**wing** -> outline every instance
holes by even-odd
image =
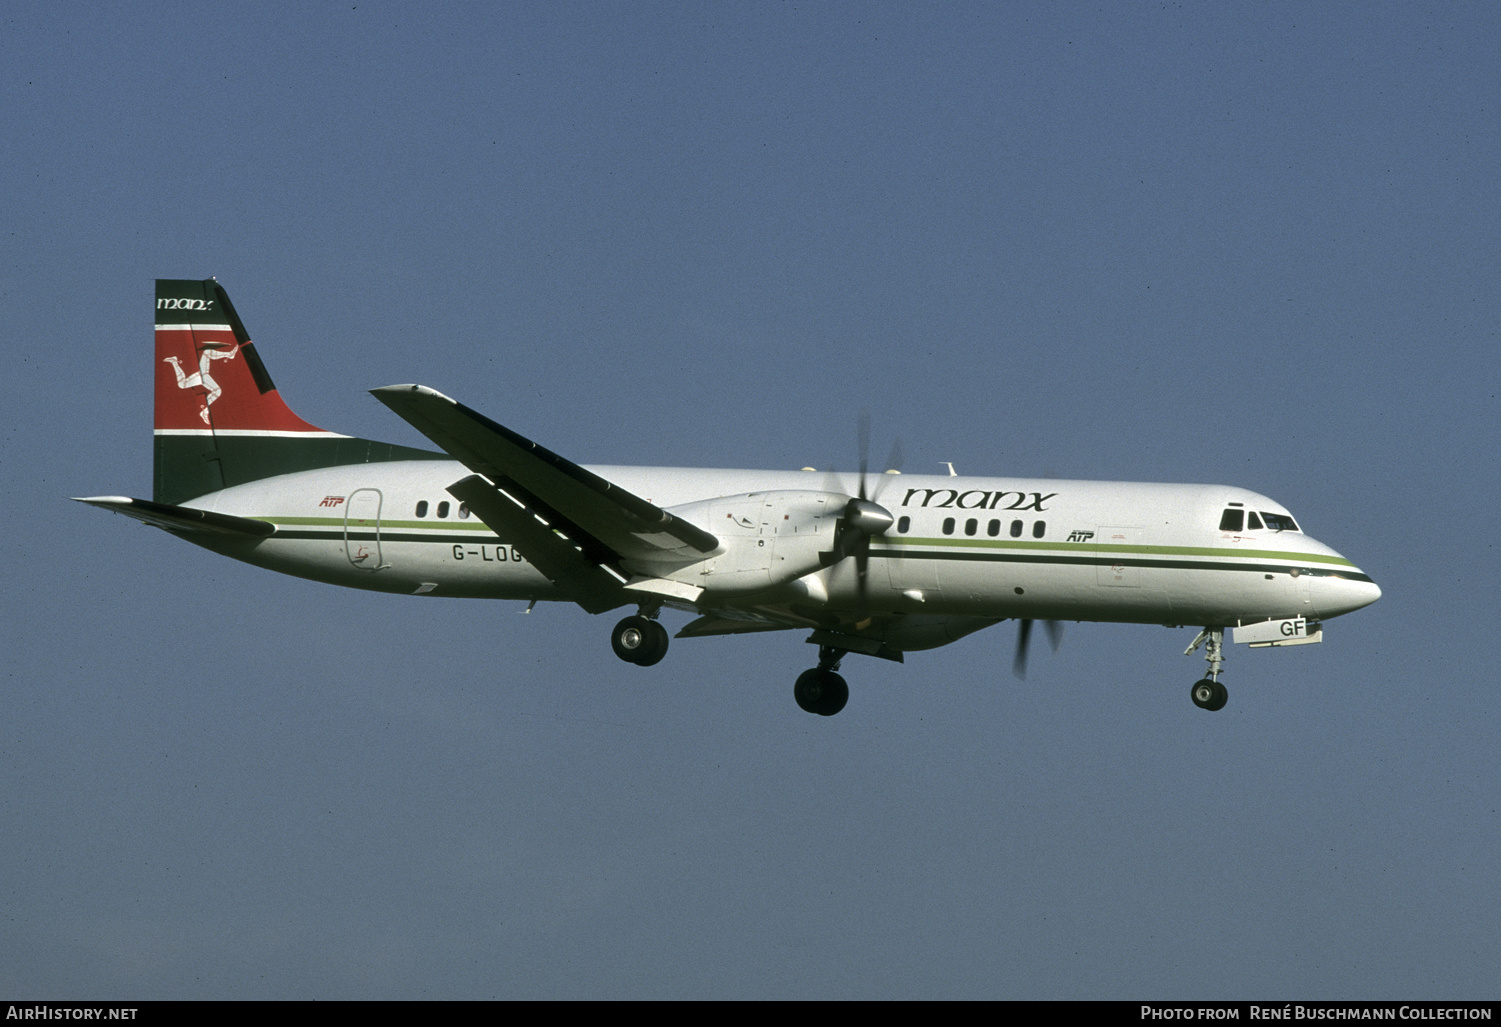
[[[683,586],[660,581],[660,575],[703,558],[721,548],[718,538],[441,394],[416,384],[372,389],[373,395],[476,474],[448,488],[495,531],[518,538],[518,545],[543,573],[576,596],[597,597],[576,600],[587,608],[611,609],[631,600],[618,594],[627,580],[638,590],[663,591],[684,599]]]

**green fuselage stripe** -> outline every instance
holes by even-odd
[[[378,525],[383,532],[388,528],[440,530],[474,532],[490,532],[489,528],[482,523],[449,523],[418,520],[394,520],[378,519]],[[314,517],[263,517],[254,519],[263,520],[278,526],[318,526],[334,528],[342,531],[347,522],[342,518]]]
[[[1274,554],[1278,558],[1286,560],[1284,564],[1236,562],[1224,559],[1202,560],[1175,560],[1155,558],[1101,556],[1080,552],[1068,555],[991,552],[933,552],[927,551],[899,552],[893,549],[871,549],[871,557],[883,556],[901,561],[923,560],[994,563],[1038,564],[1085,566],[1123,566],[1158,569],[1288,573],[1294,570],[1316,576],[1334,575],[1349,580],[1371,582],[1370,578],[1345,561],[1337,568],[1307,566],[1304,554]]]
[[[1064,543],[1041,541],[932,537],[886,537],[881,540],[888,546],[930,546],[1030,551],[1045,550],[1092,554],[1118,553],[1157,556],[1192,556],[1222,558],[1229,557],[1278,560],[1299,563],[1324,563],[1349,567],[1355,566],[1343,557],[1309,553],[1224,547],[1191,547],[1104,543]]]
[[[1034,541],[955,539],[884,539],[886,548],[871,548],[870,557],[896,560],[1026,564],[1081,567],[1120,566],[1172,570],[1303,573],[1320,576],[1333,574],[1346,579],[1367,582],[1372,580],[1346,559],[1315,554],[1259,550],[1228,551],[1215,548],[1083,543],[1072,545]],[[379,521],[379,539],[384,542],[474,543],[477,533],[501,541],[485,524],[435,524],[429,521]],[[256,518],[277,525],[276,540],[376,540],[378,531],[363,525],[347,528],[344,519],[319,517]],[[894,548],[918,545],[948,547],[939,551]],[[1276,563],[1248,563],[1231,557],[1279,561]],[[1175,556],[1200,559],[1170,559]]]
[[[286,531],[279,529],[272,538],[286,540],[317,540],[339,542],[346,540],[363,541],[439,543],[446,545],[453,544],[507,544],[493,534],[483,537],[477,537],[473,534],[446,535],[426,533],[389,532],[383,525],[379,533],[369,528],[352,528],[348,532],[340,531],[296,530]]]
[[[879,540],[887,547],[921,546],[1023,552],[1047,551],[1085,556],[1101,556],[1115,554],[1154,557],[1205,557],[1221,562],[1228,558],[1275,560],[1295,564],[1324,563],[1353,569],[1355,565],[1343,557],[1299,552],[1221,547],[1194,547],[1104,543],[1066,543],[1026,540],[1000,540],[969,538],[915,537],[884,537]],[[383,533],[389,529],[434,530],[490,533],[491,529],[482,523],[436,523],[430,520],[380,520],[378,524]],[[277,526],[327,527],[343,531],[347,522],[342,517],[254,517]],[[890,555],[912,558],[924,555],[934,559],[995,559],[987,553],[974,553],[969,556],[941,554],[900,553],[889,547],[886,551]],[[278,532],[283,537],[289,537],[287,532]],[[872,556],[883,551],[873,549]],[[1094,562],[1121,563],[1107,560]]]

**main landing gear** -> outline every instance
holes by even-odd
[[[794,689],[795,700],[804,711],[830,717],[841,711],[848,701],[849,691],[846,681],[837,672],[846,650],[824,645],[819,648],[819,665],[798,676]],[[644,667],[655,665],[665,657],[669,644],[669,637],[665,628],[648,614],[639,614],[624,618],[613,629],[611,637],[612,650],[623,661]]]
[[[805,711],[824,716],[831,716],[841,711],[848,701],[849,691],[846,681],[836,672],[846,651],[828,646],[820,646],[819,666],[806,671],[798,677],[794,687],[794,696],[799,706]]]
[[[657,621],[641,615],[634,615],[621,620],[613,630],[611,637],[612,648],[617,656],[624,661],[644,667],[656,664],[665,656],[669,645],[669,637],[665,628]]]
[[[1205,659],[1210,664],[1209,676],[1195,683],[1191,689],[1191,700],[1199,708],[1215,712],[1223,708],[1228,700],[1228,690],[1218,679],[1224,661],[1222,653],[1224,628],[1205,627],[1196,637],[1183,655],[1189,655],[1201,645],[1205,645]]]

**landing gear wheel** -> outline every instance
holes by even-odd
[[[625,618],[616,625],[611,636],[612,649],[621,660],[641,666],[651,666],[660,661],[666,654],[669,643],[667,632],[659,623],[638,615]]]
[[[1217,681],[1206,678],[1195,683],[1191,690],[1191,698],[1195,705],[1202,709],[1210,711],[1216,711],[1222,709],[1228,701],[1228,692],[1225,686]]]
[[[669,636],[665,628],[657,621],[647,620],[650,637],[647,653],[636,660],[637,665],[644,667],[653,665],[661,661],[666,655],[669,645]]]
[[[847,703],[849,693],[847,684],[841,676],[834,672],[815,668],[802,673],[795,682],[794,695],[799,706],[805,711],[824,716],[833,716],[842,710]]]

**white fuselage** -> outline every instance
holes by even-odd
[[[1327,619],[1374,602],[1381,590],[1333,549],[1296,530],[1220,530],[1222,511],[1232,507],[1291,518],[1282,506],[1254,492],[1225,486],[879,474],[872,497],[897,519],[892,528],[870,540],[868,577],[862,591],[851,559],[738,597],[709,588],[696,603],[667,603],[703,612],[720,605],[798,602],[873,613],[980,618],[1034,618],[1225,626],[1278,618]],[[346,586],[400,593],[533,600],[568,599],[512,545],[471,515],[445,489],[472,472],[455,461],[409,461],[341,466],[269,478],[199,497],[184,506],[271,522],[277,531],[263,540],[212,547],[271,570]],[[820,472],[690,469],[607,466],[588,470],[768,561],[774,583],[777,553],[832,545],[838,508],[801,525],[795,543],[772,515],[742,517],[706,500],[799,492],[857,494],[856,476]],[[712,558],[683,567],[675,579],[708,585],[728,567]]]

